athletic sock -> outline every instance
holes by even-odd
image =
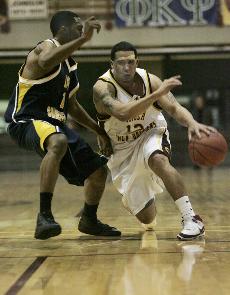
[[[90,205],[85,202],[83,210],[82,215],[86,215],[85,216],[95,219],[93,218],[97,219],[97,211],[99,204],[94,205]]]
[[[52,215],[51,206],[52,199],[53,195],[53,193],[47,192],[41,192],[40,195],[40,213],[46,216],[48,216]]]
[[[194,216],[195,216],[195,214],[193,210],[192,206],[189,200],[188,196],[184,196],[180,198],[175,201],[175,203],[177,206],[181,214],[183,219],[189,219]]]

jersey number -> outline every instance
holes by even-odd
[[[126,126],[127,128],[127,133],[134,133],[135,132],[144,130],[144,128],[142,124],[135,124],[132,129],[132,125],[128,125]]]

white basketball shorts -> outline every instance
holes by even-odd
[[[123,148],[122,149],[120,144],[119,147],[114,146],[114,153],[109,160],[107,164],[111,172],[112,180],[115,186],[125,199],[125,201],[133,215],[135,215],[142,210],[151,199],[156,197],[155,195],[162,192],[164,186],[162,180],[149,168],[148,162],[150,155],[157,151],[160,151],[169,156],[170,150],[170,146],[169,135],[167,129],[162,127],[162,128],[153,129],[143,133],[138,139]]]

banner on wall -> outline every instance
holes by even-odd
[[[9,6],[9,18],[13,20],[18,20],[23,19],[21,20],[30,19],[36,19],[47,18],[48,16],[47,0],[8,0]]]
[[[116,25],[119,27],[127,27],[148,26],[152,27],[159,26],[173,26],[196,25],[207,25],[211,24],[214,25],[218,24],[219,2],[218,0],[115,0],[114,4],[115,6],[115,13]]]
[[[221,0],[221,10],[222,20],[224,25],[230,25],[230,0]]]

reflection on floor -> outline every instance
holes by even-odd
[[[38,172],[5,172],[0,174],[0,276],[1,280],[0,289],[0,294],[43,294],[126,295],[208,295],[213,294],[228,295],[230,291],[230,232],[229,217],[230,213],[229,194],[230,189],[229,176],[229,169],[201,170],[184,169],[180,170],[186,182],[195,211],[200,214],[205,221],[206,231],[206,238],[188,242],[181,242],[176,239],[176,235],[180,229],[180,217],[173,202],[166,192],[157,197],[157,224],[154,231],[145,231],[137,220],[125,210],[121,202],[121,198],[111,183],[108,183],[99,211],[100,220],[122,229],[122,237],[118,239],[96,237],[84,235],[77,231],[78,218],[75,217],[83,203],[83,189],[69,186],[61,177],[58,182],[53,203],[55,218],[61,223],[63,231],[60,236],[44,241],[38,241],[33,238],[37,211],[39,204],[38,194],[39,190],[39,177]]]

